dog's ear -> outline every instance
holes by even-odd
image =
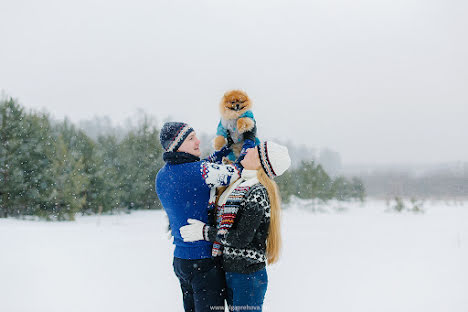
[[[239,133],[243,134],[242,133],[249,131],[253,129],[255,125],[253,120],[252,119],[247,117],[242,117],[244,118],[239,118],[237,121],[237,128],[239,132]]]
[[[228,105],[227,100],[225,96],[223,96],[219,104],[219,109],[221,116],[225,119],[233,119],[232,112],[228,107]],[[235,119],[238,116],[234,116]]]

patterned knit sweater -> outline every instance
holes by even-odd
[[[234,189],[227,198],[226,203],[217,207],[217,228],[213,227],[206,227],[205,239],[213,242],[217,241],[223,245],[222,249],[223,267],[226,272],[234,272],[248,274],[264,268],[266,264],[266,241],[268,234],[270,219],[270,202],[266,188],[256,180],[257,183],[249,185],[248,181],[241,184]],[[224,226],[231,222],[232,226]]]

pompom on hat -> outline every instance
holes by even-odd
[[[262,167],[268,176],[272,179],[283,174],[291,165],[291,160],[288,151],[287,147],[278,144],[270,141],[266,141],[260,143],[257,147],[259,155],[260,160]]]
[[[161,144],[166,152],[173,152],[177,151],[189,134],[195,130],[187,124],[182,122],[166,122],[163,126],[160,133],[160,140]]]

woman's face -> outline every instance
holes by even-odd
[[[250,170],[258,170],[261,166],[261,165],[257,148],[249,148],[248,150],[247,148],[247,153],[243,160],[242,159],[241,164],[245,169]]]

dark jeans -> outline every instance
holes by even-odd
[[[227,300],[230,311],[262,311],[262,308],[266,291],[267,290],[268,280],[266,269],[265,268],[254,273],[246,274],[230,272],[226,272]]]
[[[224,306],[226,288],[224,271],[219,262],[210,258],[197,260],[191,260],[176,258],[174,257],[173,263],[174,271],[180,282],[183,295],[184,311],[197,312],[216,311],[215,307]],[[217,311],[224,311],[223,309],[218,309]]]

